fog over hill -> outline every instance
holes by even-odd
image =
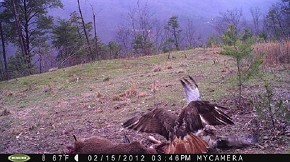
[[[264,15],[266,13],[271,5],[279,1],[280,0],[139,0],[141,5],[147,4],[150,9],[150,11],[153,15],[153,19],[157,20],[164,23],[172,16],[178,16],[181,23],[190,18],[195,24],[195,30],[205,38],[208,34],[215,32],[214,31],[209,22],[214,18],[220,15],[220,13],[237,8],[242,10],[243,14],[242,21],[251,20],[250,8],[258,7]],[[80,0],[84,16],[86,22],[91,21],[92,23],[92,6],[95,12],[97,24],[97,32],[102,41],[107,42],[114,39],[116,28],[128,19],[128,12],[137,6],[137,0]],[[54,9],[50,12],[53,16],[63,18],[68,18],[73,11],[78,11],[77,0],[62,0],[64,7],[63,9]]]
[[[205,41],[209,34],[215,33],[215,30],[210,22],[219,15],[227,10],[237,9],[241,9],[243,13],[242,22],[247,20],[252,24],[252,18],[249,10],[252,8],[258,7],[263,15],[265,15],[273,4],[281,0],[139,0],[140,4],[143,5],[147,4],[153,16],[152,18],[155,22],[166,23],[171,16],[178,16],[181,25],[184,22],[189,19],[193,21],[196,34],[201,36],[202,40]],[[106,43],[114,39],[116,35],[116,29],[121,25],[128,22],[128,12],[132,9],[137,7],[138,0],[80,0],[82,11],[86,22],[93,22],[92,6],[96,15],[97,31],[98,35],[104,43]],[[64,6],[63,9],[51,9],[48,13],[56,18],[54,19],[61,18],[69,19],[71,13],[78,10],[77,0],[61,0]],[[7,47],[8,58],[9,57],[15,54],[16,49],[12,44]]]

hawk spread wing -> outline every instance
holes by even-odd
[[[157,133],[163,136],[168,140],[170,139],[170,143],[167,144],[165,153],[203,153],[207,151],[208,145],[199,137],[193,134],[199,130],[204,128],[205,124],[213,125],[217,125],[234,124],[229,116],[222,112],[221,109],[226,109],[225,107],[219,106],[215,104],[212,104],[207,101],[201,101],[199,92],[198,87],[196,83],[193,78],[189,76],[189,79],[184,78],[180,80],[184,89],[186,96],[187,104],[181,111],[179,115],[172,114],[165,109],[161,108],[156,108],[150,111],[139,116],[136,116],[130,119],[123,123],[124,127],[142,132],[153,133]]]
[[[186,111],[188,111],[192,109],[197,109],[199,115],[201,119],[205,124],[212,125],[224,125],[229,124],[233,125],[234,124],[232,120],[228,115],[221,111],[221,109],[226,109],[226,108],[215,104],[211,104],[207,101],[193,101],[189,103],[184,109],[189,109]],[[197,126],[199,126],[198,124]]]
[[[142,132],[153,133],[157,133],[163,136],[167,139],[169,139],[170,132],[172,132],[175,125],[175,122],[178,117],[178,116],[174,114],[169,112],[169,111],[162,108],[156,108],[152,110],[139,116],[136,116],[130,119],[123,123],[123,127],[125,127]]]
[[[178,116],[172,113],[165,109],[161,108],[156,108],[150,111],[138,116],[133,117],[123,123],[123,127],[134,130],[142,132],[153,133],[157,133],[163,136],[167,139],[170,139],[170,134],[174,134],[178,136],[184,137],[188,132],[195,132],[200,129],[205,128],[203,122],[210,125],[217,125],[234,124],[229,116],[219,110],[220,107],[214,104],[210,104],[209,102],[205,101],[191,101],[187,106],[183,108],[181,112]]]

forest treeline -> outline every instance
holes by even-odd
[[[126,23],[120,24],[118,28],[115,32],[115,39],[105,44],[98,36],[97,26],[102,24],[97,24],[94,7],[91,7],[92,22],[86,22],[83,17],[81,7],[81,1],[75,0],[78,6],[75,11],[71,13],[68,19],[64,19],[57,17],[53,17],[48,14],[50,9],[63,7],[61,0],[4,0],[0,5],[0,25],[1,47],[0,70],[0,80],[5,80],[33,74],[45,72],[52,68],[61,68],[89,62],[128,57],[135,57],[155,54],[177,50],[182,50],[200,47],[213,47],[225,45],[231,45],[232,38],[237,38],[241,40],[245,40],[250,37],[256,42],[282,41],[289,40],[290,32],[290,0],[283,0],[273,5],[264,16],[259,8],[248,8],[251,15],[251,22],[246,23],[242,21],[243,17],[243,11],[239,9],[234,9],[221,13],[213,19],[213,25],[216,32],[208,37],[206,42],[201,40],[201,33],[196,33],[194,21],[189,19],[184,24],[180,24],[179,17],[172,15],[165,24],[155,19],[150,8],[146,3],[139,3],[133,8],[129,10],[126,19]],[[7,50],[7,45],[15,47],[16,52],[8,57]]]

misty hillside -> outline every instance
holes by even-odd
[[[226,112],[234,121],[235,125],[224,126],[218,130],[218,135],[236,135],[238,131],[240,135],[249,135],[251,131],[259,129],[259,144],[239,149],[217,150],[217,153],[241,154],[246,153],[289,153],[289,126],[282,130],[284,123],[279,123],[280,131],[270,126],[270,118],[257,113],[254,106],[260,102],[255,98],[259,95],[264,95],[264,83],[258,78],[252,79],[244,85],[243,95],[250,99],[244,98],[242,108],[236,108],[235,103],[236,99],[236,88],[235,74],[236,70],[234,59],[228,56],[216,54],[214,49],[197,49],[181,52],[173,52],[174,59],[168,59],[166,54],[142,57],[131,59],[122,59],[108,60],[79,65],[54,71],[11,80],[6,82],[0,82],[1,93],[0,98],[0,127],[1,131],[0,136],[1,143],[0,148],[0,153],[61,153],[65,150],[67,145],[73,142],[73,135],[82,138],[98,135],[105,137],[116,143],[121,143],[123,139],[123,132],[127,133],[129,139],[133,141],[140,141],[145,145],[149,145],[147,138],[148,134],[122,128],[121,124],[129,118],[153,108],[165,108],[177,113],[185,104],[185,97],[179,79],[190,74],[195,78],[200,90],[203,99],[229,108]],[[289,101],[289,93],[290,88],[288,71],[278,66],[265,71],[265,76],[273,85],[273,92],[275,100]],[[150,134],[161,140],[165,140],[156,134]],[[254,124],[258,114],[258,126]],[[186,53],[187,58],[183,57]]]
[[[236,135],[237,131],[241,135],[249,135],[253,129],[260,129],[259,133],[260,137],[258,144],[240,149],[217,150],[217,153],[223,154],[228,153],[232,154],[257,153],[289,153],[289,126],[279,132],[276,128],[269,127],[270,119],[267,115],[261,116],[252,105],[258,103],[257,96],[263,94],[264,89],[262,80],[258,78],[251,80],[244,85],[243,96],[248,96],[244,100],[241,108],[236,107],[236,69],[234,59],[228,56],[216,54],[214,49],[197,49],[193,50],[172,53],[173,59],[168,59],[166,54],[142,57],[131,59],[123,59],[107,60],[69,67],[50,72],[10,80],[6,82],[0,82],[1,93],[0,98],[0,142],[0,153],[62,153],[67,145],[73,142],[73,135],[82,138],[98,135],[107,138],[116,143],[121,143],[123,139],[123,132],[127,133],[129,140],[138,141],[145,145],[150,145],[147,138],[148,134],[122,128],[121,124],[129,118],[153,108],[165,108],[177,113],[186,103],[184,93],[179,79],[190,74],[197,82],[203,99],[230,108],[226,111],[236,124],[224,126],[216,132],[221,135]],[[282,68],[277,67],[265,71],[265,77],[273,86],[274,99],[289,101],[290,84],[288,83],[290,76],[288,71]],[[165,140],[157,134],[149,134],[163,141]],[[254,123],[257,117],[259,123],[258,128]],[[279,127],[283,128],[283,123],[279,123]],[[261,108],[266,110],[266,106]],[[183,57],[186,53],[187,58]]]
[[[42,153],[109,154],[120,154],[120,150],[128,154],[127,149],[135,151],[140,149],[127,146],[135,143],[142,147],[141,154],[146,153],[150,147],[157,153],[174,154],[178,153],[187,154],[203,153],[216,154],[269,154],[290,153],[290,72],[290,0],[258,0],[254,1],[238,0],[161,0],[12,0],[0,0],[0,38],[0,153],[11,154]],[[93,138],[92,143],[78,140],[98,135],[105,138]],[[158,140],[148,139],[150,135]],[[101,147],[102,142],[107,146]]]
[[[192,19],[196,25],[196,29],[204,38],[214,31],[209,22],[223,12],[237,8],[238,9],[242,9],[244,19],[252,20],[249,10],[251,8],[259,7],[262,13],[266,13],[271,5],[279,1],[277,0],[253,0],[249,1],[241,0],[214,0],[216,1],[209,0],[169,0],[140,0],[141,5],[147,4],[151,10],[154,18],[159,21],[167,21],[169,17],[176,15],[178,16],[181,22],[188,19]],[[81,4],[86,21],[92,21],[92,5],[96,14],[98,34],[104,42],[111,41],[115,37],[116,28],[124,23],[128,17],[128,12],[137,6],[137,0],[100,0],[96,1],[92,0],[82,0]],[[62,0],[64,7],[63,9],[53,9],[51,13],[54,17],[68,18],[73,11],[78,11],[77,0]]]

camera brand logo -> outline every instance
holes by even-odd
[[[8,158],[8,160],[12,161],[13,162],[24,162],[30,160],[30,157],[28,155],[22,154],[12,154],[14,155],[10,155]]]

